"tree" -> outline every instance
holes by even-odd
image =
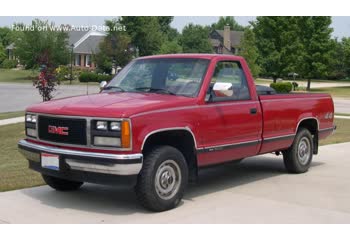
[[[15,52],[16,56],[20,59],[20,62],[28,68],[36,68],[44,64],[50,67],[56,67],[60,65],[66,65],[69,61],[69,57],[70,53],[68,47],[68,33],[63,31],[57,31],[54,28],[54,24],[47,21],[42,21],[38,19],[32,20],[32,26],[33,30],[23,31],[19,38],[15,42],[16,47]]]
[[[310,90],[311,80],[313,78],[318,78],[326,76],[329,72],[328,66],[331,60],[331,54],[333,45],[331,39],[331,34],[333,30],[330,26],[332,22],[331,17],[326,17],[323,16],[319,17],[296,17],[298,26],[297,30],[301,45],[300,57],[298,63],[298,70],[300,74],[308,80],[307,90]]]
[[[209,28],[198,25],[188,24],[190,25],[185,26],[182,32],[181,43],[183,50],[183,52],[188,53],[212,53],[213,51],[212,47],[209,41]]]
[[[120,18],[118,22],[123,25],[125,25],[128,34],[131,38],[131,44],[139,49],[139,56],[151,55],[156,54],[159,50],[162,43],[165,39],[165,35],[163,31],[167,31],[167,25],[171,19],[167,18],[163,18],[159,21],[158,17],[152,16],[126,16]],[[162,25],[159,25],[161,21]]]
[[[254,32],[256,37],[256,43],[259,54],[258,63],[261,67],[262,74],[266,76],[272,76],[275,83],[278,77],[286,75],[290,72],[296,72],[297,63],[301,58],[299,51],[301,50],[301,44],[299,40],[298,31],[297,32],[298,27],[296,17],[257,17],[256,21],[252,23]]]
[[[104,40],[100,45],[100,51],[95,56],[95,58],[98,68],[104,72],[109,73],[111,72],[112,68],[113,61],[115,61],[115,64],[119,66],[125,66],[132,58],[133,54],[130,49],[131,38],[129,37],[127,33],[119,31],[114,30],[118,24],[118,20],[115,19],[111,20],[106,20],[105,25],[109,27],[110,30]]]
[[[52,93],[55,89],[57,82],[55,76],[55,69],[60,65],[66,65],[69,61],[68,38],[67,32],[61,31],[57,31],[53,23],[49,23],[48,21],[43,21],[36,19],[32,21],[31,30],[23,31],[20,36],[15,42],[16,50],[15,48],[15,53],[23,64],[28,68],[36,68],[40,67],[40,74],[38,79],[33,81],[34,86],[38,89],[43,98],[43,101],[49,101],[52,97]]]
[[[250,28],[246,28],[242,39],[241,41],[239,55],[244,57],[248,64],[251,72],[254,77],[258,76],[258,75],[260,71],[260,67],[257,63],[258,57],[259,57],[259,53],[256,44],[256,40],[255,35],[252,29]]]
[[[1,64],[6,58],[5,48],[4,47],[0,41],[0,66]]]
[[[182,48],[175,39],[174,41],[165,41],[162,45],[159,51],[160,54],[165,54],[180,53],[182,52]]]
[[[224,26],[230,26],[230,30],[237,31],[244,31],[244,27],[237,23],[233,16],[226,16],[224,17],[220,17],[217,23],[213,23],[211,26],[211,29],[214,30],[223,30],[224,28]]]

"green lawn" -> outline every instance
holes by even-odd
[[[0,69],[0,82],[4,82],[21,83],[32,83],[32,79],[39,75],[37,71],[28,70],[24,70],[6,69]]]
[[[21,154],[17,151],[17,142],[24,137],[24,126],[23,122],[18,124],[13,124],[0,127],[0,136],[7,136],[2,138],[0,144],[0,192],[5,191],[43,185],[44,183],[39,173],[28,169],[28,163]],[[321,145],[345,142],[350,142],[350,120],[342,119],[336,119],[335,122],[337,126],[337,130],[335,134],[320,142]]]
[[[332,95],[332,97],[350,98],[350,86],[341,86],[343,87],[339,87],[323,88],[311,88],[311,92],[318,93],[328,93]]]
[[[335,119],[335,123],[337,127],[336,132],[332,135],[327,138],[320,141],[320,145],[324,145],[331,144],[346,142],[350,142],[350,120],[348,119]]]
[[[40,174],[28,169],[28,163],[22,155],[18,152],[17,147],[17,143],[20,139],[24,138],[24,123],[17,124],[13,124],[0,127],[0,134],[1,138],[0,145],[0,192],[5,191],[36,186],[44,184]]]
[[[17,112],[12,112],[0,113],[0,120],[4,119],[13,118],[17,117],[24,116],[24,111],[19,111]]]

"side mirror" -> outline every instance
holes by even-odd
[[[102,81],[99,86],[100,86],[100,91],[102,91],[107,84],[107,82],[106,81]]]
[[[213,87],[213,91],[216,97],[231,97],[233,94],[233,87],[232,83],[220,82],[216,82]]]

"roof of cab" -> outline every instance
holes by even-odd
[[[158,55],[146,56],[138,58],[136,59],[148,59],[167,58],[189,58],[208,59],[212,59],[218,57],[229,57],[233,60],[238,60],[242,59],[242,57],[233,55],[217,54],[210,54],[192,53],[182,53],[180,54],[170,54]]]

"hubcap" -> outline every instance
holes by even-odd
[[[300,141],[298,145],[298,157],[300,164],[305,165],[308,163],[310,157],[311,151],[311,144],[309,139],[305,137],[303,137]]]
[[[175,196],[179,189],[181,182],[181,174],[180,169],[177,163],[173,160],[165,160],[158,168],[155,177],[155,188],[157,193],[159,197],[165,200],[171,199],[171,198]]]

